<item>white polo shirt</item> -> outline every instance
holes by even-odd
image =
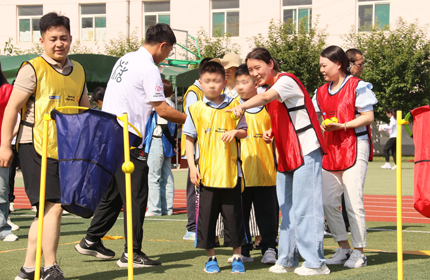
[[[120,58],[116,63],[112,71],[110,79],[107,86],[103,102],[102,110],[116,115],[120,116],[124,113],[128,113],[129,122],[137,128],[142,135],[144,135],[147,121],[153,108],[149,102],[165,101],[163,85],[159,70],[155,64],[152,56],[145,48],[141,47],[138,51],[129,53]],[[136,134],[130,126],[129,131]]]

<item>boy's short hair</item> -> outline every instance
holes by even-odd
[[[236,69],[235,76],[236,78],[241,75],[243,75],[250,76],[252,78],[249,72],[247,65],[248,64],[242,64]]]
[[[172,83],[168,80],[166,79],[162,79],[163,86],[164,90],[164,93],[165,97],[169,97],[172,96],[173,92],[173,87]]]
[[[105,88],[101,87],[97,87],[93,90],[90,101],[93,102],[99,101],[103,101],[105,92]]]
[[[356,57],[357,55],[358,54],[362,56],[363,56],[362,52],[360,50],[356,49],[349,49],[345,52],[349,60],[349,62],[355,63],[357,59]]]
[[[145,40],[144,44],[155,45],[165,42],[170,46],[175,44],[176,42],[176,38],[174,33],[170,27],[170,26],[164,23],[158,23],[149,27],[146,33]]]
[[[200,73],[200,69],[208,62],[214,58],[209,57],[205,57],[207,58],[203,58],[200,62],[199,67],[199,71]]]
[[[39,27],[42,38],[46,31],[52,27],[60,26],[64,26],[67,30],[70,36],[71,32],[70,27],[70,21],[68,17],[59,15],[59,14],[55,12],[51,12],[46,14],[40,18],[39,23]]]
[[[214,61],[210,61],[206,63],[199,69],[199,75],[201,76],[206,73],[219,73],[221,76],[222,74],[223,79],[225,79],[225,72],[224,67],[219,63]]]

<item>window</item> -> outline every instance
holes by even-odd
[[[43,5],[34,5],[32,6],[18,6],[18,19],[19,41],[21,43],[31,43],[39,41],[40,35],[39,24],[39,20],[43,14]]]
[[[358,0],[358,31],[370,31],[371,27],[377,24],[382,28],[383,28],[390,23],[390,3],[379,0]]]
[[[85,42],[96,41],[101,41],[105,40],[106,34],[106,4],[81,4],[81,41]]]
[[[224,36],[225,33],[230,34],[233,36],[239,36],[239,0],[212,0],[212,36]]]
[[[301,23],[303,20],[305,25],[307,33],[311,24],[312,6],[312,0],[283,0],[283,22],[291,22],[293,30],[291,30],[291,34],[294,31],[298,32]]]
[[[154,25],[158,23],[164,23],[170,25],[170,1],[158,1],[156,2],[144,2],[144,11],[145,15],[144,18],[144,22],[145,32],[152,25]]]

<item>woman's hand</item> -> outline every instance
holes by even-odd
[[[345,123],[328,123],[327,125],[323,122],[322,122],[320,127],[324,132],[327,131],[334,131],[338,130],[345,129]]]
[[[225,112],[227,113],[231,113],[238,119],[240,118],[244,110],[243,109],[241,105],[239,105],[231,109],[226,110]]]

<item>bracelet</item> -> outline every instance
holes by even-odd
[[[345,132],[347,130],[346,126],[346,122],[345,121],[344,126]]]

